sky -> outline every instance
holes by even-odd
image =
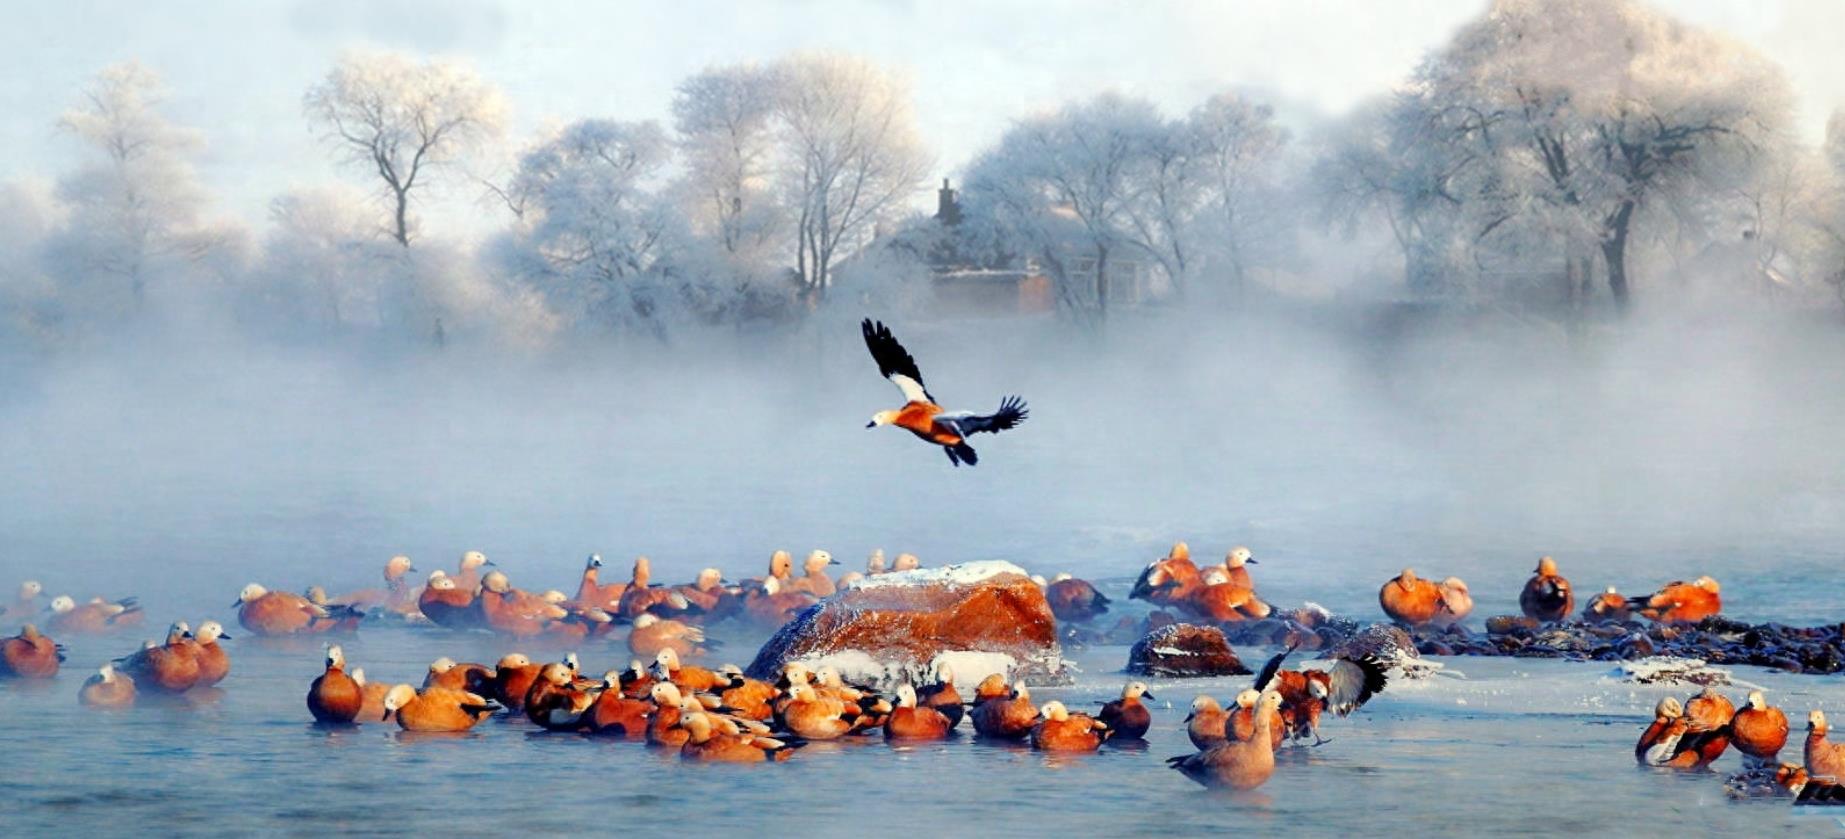
[[[943,175],[952,175],[1016,118],[1107,89],[1145,96],[1177,115],[1222,88],[1256,89],[1276,98],[1285,114],[1337,115],[1406,77],[1420,56],[1485,7],[1485,0],[1283,0],[1127,2],[1014,0],[785,0],[781,2],[496,2],[492,0],[178,0],[156,3],[76,1],[17,5],[0,41],[14,71],[0,78],[0,181],[50,181],[75,161],[76,145],[55,126],[92,73],[113,62],[137,59],[161,74],[171,90],[170,113],[179,122],[202,129],[207,145],[199,167],[221,216],[261,220],[271,199],[293,189],[361,175],[338,169],[301,116],[301,96],[347,48],[381,48],[464,59],[508,93],[513,144],[544,127],[584,117],[666,120],[676,82],[708,65],[773,58],[797,49],[847,49],[905,72],[913,87],[919,125]],[[1658,6],[1692,23],[1720,29],[1768,51],[1785,66],[1800,96],[1802,131],[1817,140],[1832,109],[1845,105],[1845,62],[1837,54],[1838,33],[1845,32],[1845,4],[1829,0],[1667,0]],[[484,223],[492,211],[467,188],[434,198],[463,223]]]

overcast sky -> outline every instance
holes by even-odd
[[[1148,96],[1176,114],[1226,85],[1270,90],[1293,111],[1337,114],[1405,77],[1420,55],[1486,6],[1484,0],[1249,0],[1245,2],[1082,2],[899,0],[789,0],[785,2],[495,2],[491,0],[303,0],[299,2],[72,2],[16,4],[0,37],[11,71],[0,78],[0,180],[53,178],[73,160],[73,142],[54,126],[91,73],[113,62],[136,58],[159,73],[172,89],[171,115],[206,134],[202,174],[218,199],[215,213],[260,220],[270,198],[289,189],[341,177],[302,119],[299,98],[346,47],[381,47],[467,59],[509,94],[515,138],[550,123],[583,117],[664,118],[678,80],[712,63],[770,59],[801,47],[849,50],[904,70],[914,86],[919,122],[944,174],[952,173],[1018,116],[1109,88]],[[1801,97],[1803,130],[1816,139],[1830,110],[1845,104],[1845,58],[1839,54],[1845,3],[1828,0],[1672,0],[1658,4],[1688,21],[1725,30],[1768,51],[1786,67]],[[468,208],[455,194],[446,212],[487,212]]]

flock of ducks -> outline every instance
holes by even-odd
[[[1055,702],[1035,703],[1027,685],[990,673],[965,700],[946,666],[927,684],[900,684],[888,695],[846,682],[835,668],[790,663],[773,683],[749,678],[733,664],[715,670],[681,662],[711,655],[720,647],[704,627],[727,618],[769,629],[863,577],[920,567],[916,556],[872,554],[864,571],[830,576],[838,561],[816,549],[796,568],[787,551],[773,553],[765,576],[734,584],[712,567],[682,586],[656,585],[647,557],[637,559],[627,581],[603,582],[601,557],[587,559],[575,593],[523,591],[479,551],[466,552],[453,572],[438,569],[413,586],[414,563],[400,555],[385,563],[384,587],[328,596],[319,586],[300,594],[248,584],[233,603],[240,626],[260,636],[336,633],[377,615],[461,629],[487,629],[513,639],[570,643],[602,637],[625,624],[631,663],[595,679],[583,675],[575,652],[544,664],[516,651],[489,665],[437,659],[419,685],[369,682],[334,643],[306,694],[308,713],[323,726],[392,722],[408,732],[465,732],[496,713],[522,715],[539,728],[627,738],[674,750],[690,761],[757,762],[786,760],[807,742],[879,735],[897,743],[951,738],[964,721],[982,739],[1023,742],[1044,751],[1095,751],[1111,741],[1142,739],[1153,724],[1148,685],[1131,681],[1094,716]],[[1321,714],[1348,715],[1386,687],[1386,665],[1374,658],[1336,658],[1324,669],[1284,670],[1291,648],[1275,656],[1227,709],[1210,696],[1197,696],[1182,724],[1197,752],[1168,759],[1169,766],[1206,786],[1250,790],[1273,775],[1275,751],[1291,741],[1321,743]],[[1745,757],[1745,769],[1811,803],[1845,803],[1845,744],[1829,743],[1824,713],[1811,712],[1802,764],[1778,763],[1789,732],[1786,717],[1756,690],[1739,709],[1709,689],[1685,701],[1664,699],[1634,751],[1642,766],[1703,771],[1732,746]],[[99,667],[78,692],[85,706],[131,707],[142,692],[175,695],[220,683],[232,669],[221,624],[172,623],[165,638]],[[1273,609],[1256,594],[1250,550],[1237,546],[1220,565],[1199,567],[1182,542],[1141,574],[1132,595],[1215,624],[1266,618]],[[1707,577],[1669,584],[1648,597],[1624,598],[1611,588],[1590,600],[1581,616],[1590,622],[1642,617],[1664,623],[1697,622],[1722,610],[1718,584]],[[141,625],[145,615],[134,599],[54,597],[41,608],[42,585],[26,582],[5,610],[49,614],[45,625],[61,634],[101,634]],[[1392,619],[1412,627],[1453,625],[1473,611],[1466,584],[1455,577],[1431,583],[1407,568],[1380,588],[1379,604]],[[56,676],[65,651],[32,623],[0,643],[0,676],[43,679]],[[1573,588],[1551,557],[1543,557],[1519,597],[1529,619],[1561,622],[1576,613]],[[1085,581],[1062,575],[1052,581],[1034,577],[1060,620],[1085,621],[1107,611],[1108,599]]]

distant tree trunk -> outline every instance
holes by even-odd
[[[1635,206],[1633,200],[1626,200],[1604,223],[1604,233],[1601,245],[1608,274],[1608,285],[1618,311],[1626,312],[1629,304],[1629,288],[1625,265],[1626,246],[1628,241],[1632,216]]]
[[[402,247],[409,247],[409,239],[407,229],[407,207],[408,189],[394,189],[392,189],[395,200],[394,230],[393,237]]]
[[[1096,281],[1097,309],[1099,319],[1105,319],[1108,313],[1109,301],[1108,281],[1107,272],[1109,251],[1106,245],[1098,243],[1097,248]]]

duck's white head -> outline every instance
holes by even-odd
[[[872,415],[865,428],[873,428],[893,424],[898,416],[898,412],[894,410],[880,410]]]
[[[1226,565],[1231,568],[1241,567],[1247,564],[1258,564],[1247,547],[1238,546],[1232,549],[1226,556]]]
[[[267,593],[267,589],[262,585],[255,583],[250,583],[244,587],[241,591],[237,601],[233,606],[239,606],[253,601],[263,596]]]
[[[343,668],[345,664],[342,648],[338,645],[330,645],[327,649],[325,657],[325,665],[329,668]]]
[[[67,595],[61,595],[54,598],[49,605],[54,614],[60,614],[72,611],[75,607],[74,599]]]
[[[655,615],[651,613],[644,613],[633,619],[632,626],[633,629],[643,629],[654,625],[659,622],[659,618]]]
[[[42,584],[35,580],[28,580],[21,583],[19,590],[19,599],[28,600],[39,596],[42,592]]]
[[[1759,711],[1767,709],[1767,704],[1763,692],[1759,690],[1755,690],[1750,692],[1747,698],[1747,705],[1752,708]]]
[[[416,691],[414,687],[408,684],[400,684],[392,687],[387,693],[384,699],[383,706],[387,715],[404,707],[416,698]]]
[[[1260,692],[1254,689],[1246,689],[1238,693],[1235,699],[1235,704],[1241,708],[1254,708],[1261,696]]]
[[[917,697],[914,687],[906,683],[899,686],[897,692],[899,707],[915,707],[917,703]]]
[[[480,568],[485,565],[491,564],[482,552],[476,551],[467,551],[463,555],[459,563],[460,570],[469,571]]]
[[[1062,721],[1069,719],[1069,713],[1066,707],[1060,701],[1051,701],[1042,706],[1040,710],[1041,715],[1047,720]]]
[[[202,643],[209,644],[221,639],[230,640],[231,636],[226,635],[220,623],[214,620],[208,620],[203,622],[195,633],[195,637]]]

